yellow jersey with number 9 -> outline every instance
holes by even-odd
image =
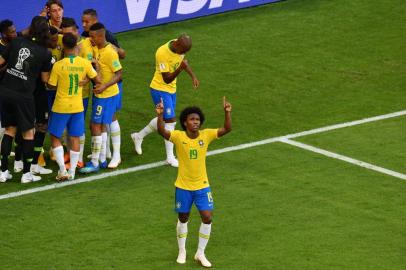
[[[52,110],[53,112],[62,113],[77,113],[83,111],[82,87],[78,83],[86,77],[86,76],[92,79],[98,75],[89,61],[77,56],[69,56],[55,63],[52,69],[48,84],[57,87],[56,95]]]
[[[213,140],[218,138],[218,129],[205,129],[200,131],[199,132],[199,136],[194,139],[188,137],[185,131],[176,130],[172,131],[169,140],[175,145],[179,163],[178,174],[175,184],[176,187],[187,190],[197,190],[205,188],[209,186],[208,176],[206,170],[206,157],[208,146]]]
[[[172,40],[158,48],[155,55],[156,59],[156,66],[154,76],[151,82],[150,87],[156,90],[162,91],[170,93],[176,93],[176,83],[177,79],[175,78],[172,82],[168,84],[163,81],[162,73],[173,73],[179,66],[184,59],[184,55],[177,54],[170,50],[170,43],[174,40]]]

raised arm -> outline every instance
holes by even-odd
[[[163,115],[164,109],[162,98],[161,99],[160,103],[157,104],[155,109],[157,114],[157,123],[158,133],[162,136],[167,140],[169,140],[170,136],[170,131],[166,130],[165,127],[165,123],[163,119]]]
[[[228,102],[227,102],[225,97],[223,97],[223,106],[225,114],[224,125],[224,126],[218,129],[218,137],[221,137],[230,132],[232,128],[231,117],[232,105]]]

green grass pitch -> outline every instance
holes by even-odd
[[[223,122],[222,97],[226,96],[233,105],[233,132],[210,146],[213,150],[344,122],[405,110],[406,106],[406,53],[405,40],[406,2],[399,0],[372,1],[368,0],[289,0],[283,2],[119,34],[118,39],[127,52],[127,57],[122,63],[124,67],[124,103],[119,118],[122,130],[122,169],[163,160],[165,156],[162,138],[155,133],[144,139],[142,156],[136,156],[129,134],[143,127],[155,115],[148,89],[154,68],[154,52],[158,46],[184,32],[193,37],[193,47],[187,58],[201,82],[200,90],[193,90],[188,74],[181,74],[178,81],[178,112],[187,105],[200,105],[206,114],[206,127],[219,127]],[[373,269],[402,270],[406,268],[406,181],[288,145],[279,142],[208,157],[207,165],[215,202],[213,229],[206,253],[216,269],[322,269]],[[0,201],[0,269],[201,269],[192,259],[197,245],[199,218],[194,208],[191,217],[187,244],[188,258],[186,266],[176,265],[177,246],[175,233],[176,215],[173,210],[175,169],[166,166]],[[394,118],[302,137],[295,140],[406,174],[406,115]],[[1,194],[55,183],[53,175],[36,184],[21,185],[19,173],[13,180],[0,186]]]

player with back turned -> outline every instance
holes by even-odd
[[[199,107],[187,107],[181,112],[180,119],[180,123],[184,131],[174,130],[172,131],[165,129],[163,116],[165,109],[162,101],[156,105],[156,109],[158,125],[158,132],[166,139],[172,142],[175,146],[179,161],[178,175],[175,184],[175,209],[178,214],[177,235],[179,252],[177,262],[183,265],[186,261],[186,250],[185,246],[188,230],[188,222],[192,204],[194,203],[199,211],[202,221],[199,232],[199,239],[197,252],[195,254],[194,259],[199,262],[205,267],[211,267],[212,265],[207,259],[204,252],[209,239],[211,231],[212,215],[214,204],[213,198],[206,170],[206,157],[208,146],[213,140],[223,136],[231,131],[231,115],[232,105],[223,97],[223,106],[225,114],[225,118],[223,127],[216,129],[200,129],[204,122],[205,118],[203,113]]]

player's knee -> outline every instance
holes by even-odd
[[[203,223],[207,224],[211,224],[212,220],[212,215],[209,211],[208,213],[201,213],[201,219]]]
[[[179,213],[178,216],[179,221],[183,223],[189,222],[188,221],[189,217],[189,213]]]

